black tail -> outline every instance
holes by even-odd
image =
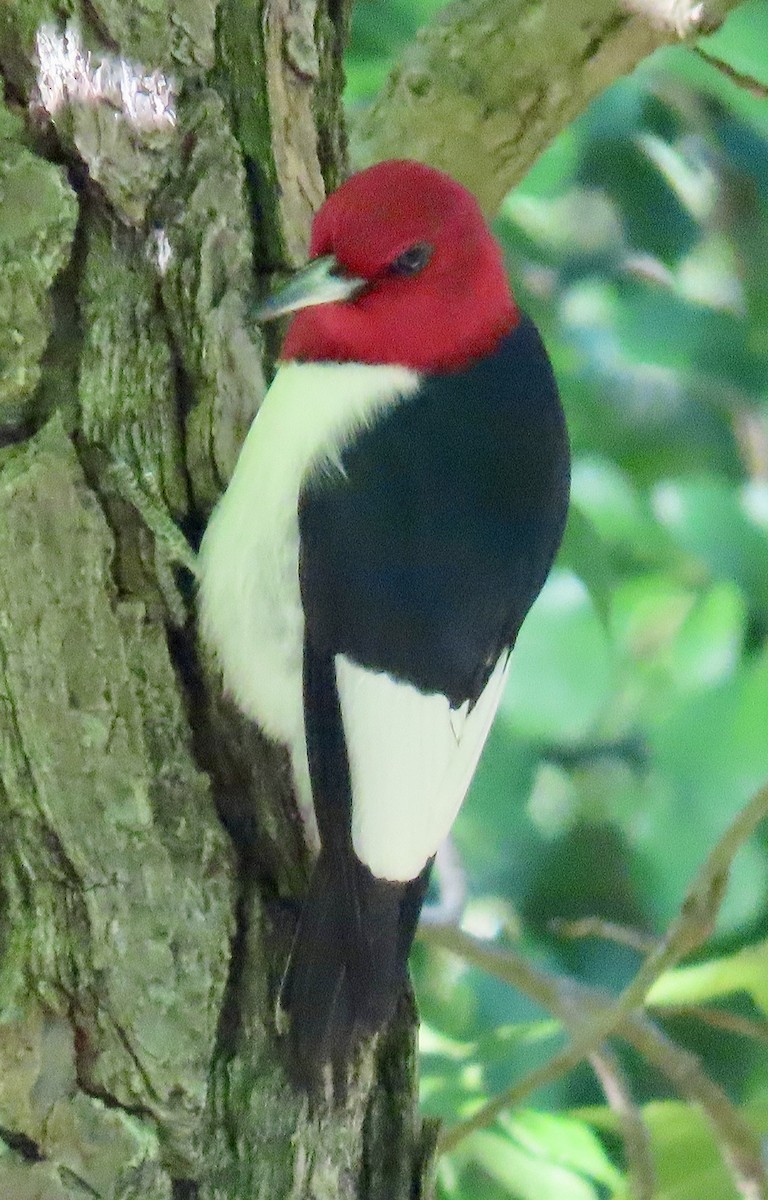
[[[314,804],[323,847],[302,910],[281,989],[280,1005],[290,1020],[287,1034],[291,1072],[297,1082],[311,1091],[324,1091],[325,1066],[330,1066],[335,1091],[344,1092],[350,1060],[359,1042],[379,1031],[390,1018],[407,980],[407,960],[426,890],[431,862],[415,880],[399,883],[378,879],[356,858],[351,841],[351,786],[333,660],[305,647],[305,721]]]
[[[359,1042],[375,1034],[387,1023],[407,982],[407,959],[427,885],[429,867],[415,880],[401,885],[375,879],[363,865],[356,864],[358,877],[353,894],[339,880],[335,859],[324,850],[319,857],[303,907],[280,992],[280,1005],[291,1022],[286,1034],[290,1072],[295,1081],[311,1092],[324,1092],[324,1068],[330,1065],[334,1091],[344,1094],[350,1063]]]

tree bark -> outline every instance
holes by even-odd
[[[348,14],[344,0],[163,0],[155,4],[86,0],[66,27],[39,0],[16,0],[0,20],[0,300],[0,1177],[0,1195],[14,1198],[157,1200],[416,1200],[430,1196],[436,1129],[417,1114],[414,1004],[407,1000],[340,1110],[312,1110],[285,1083],[273,1027],[274,983],[285,952],[288,898],[300,894],[308,866],[283,757],[228,706],[195,640],[193,574],[178,564],[178,527],[195,544],[265,389],[265,367],[275,350],[246,319],[254,283],[303,259],[312,212],[346,171],[341,62]],[[668,35],[613,4],[556,5],[547,1],[485,5],[469,0],[427,33],[357,132],[360,161],[408,151],[462,175],[492,209],[506,186],[589,97]],[[513,59],[478,71],[502,34]],[[546,41],[545,58],[518,65]]]

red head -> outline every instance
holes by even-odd
[[[283,304],[278,294],[274,313],[301,308],[290,325],[281,359],[397,364],[424,371],[451,370],[490,351],[519,318],[504,271],[500,252],[472,195],[447,175],[416,162],[395,160],[380,163],[351,177],[324,202],[313,223],[310,255],[325,262],[309,266],[315,289],[288,284]],[[325,292],[316,281],[324,270]],[[339,299],[346,285],[346,298]]]

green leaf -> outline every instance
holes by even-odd
[[[684,696],[647,725],[646,736],[655,770],[663,781],[667,799],[653,813],[653,840],[645,848],[652,855],[657,883],[647,898],[658,920],[669,920],[687,885],[726,825],[768,777],[768,656],[746,663],[721,685]],[[738,853],[718,918],[721,932],[763,917],[768,883],[768,855],[764,843],[755,837]]]
[[[613,678],[612,656],[606,632],[586,587],[571,571],[554,570],[524,624],[512,656],[509,680],[500,709],[504,718],[514,730],[527,736],[544,740],[570,743],[578,741],[593,730],[611,697]]]
[[[616,312],[616,332],[627,360],[639,364],[652,364],[660,377],[662,368],[681,373],[681,379],[696,365],[704,376],[759,394],[765,368],[752,354],[748,345],[749,329],[744,320],[734,314],[695,303],[672,291],[647,284],[629,283],[623,290],[622,301]],[[728,346],[728,354],[722,354],[722,346]]]
[[[437,1192],[438,1200],[461,1200],[462,1194],[460,1171],[450,1155],[443,1155],[438,1159],[437,1168]]]
[[[721,681],[733,673],[738,664],[745,632],[746,608],[742,594],[735,584],[725,581],[715,585],[697,598],[684,620],[666,658],[665,664],[671,680],[678,689],[693,691]]]
[[[692,590],[681,585],[669,574],[655,573],[637,576],[626,580],[616,589],[612,611],[611,628],[617,644],[628,658],[639,666],[656,663],[660,655],[668,649],[678,635],[695,602],[696,596]]]
[[[474,1135],[468,1144],[466,1152],[491,1178],[508,1188],[511,1196],[521,1200],[541,1200],[545,1197],[555,1197],[559,1200],[598,1200],[597,1190],[587,1179],[557,1164],[535,1156],[506,1137],[494,1131],[480,1131]]]
[[[651,1137],[651,1147],[657,1178],[654,1200],[740,1200],[708,1121],[699,1111],[682,1102],[652,1102],[643,1107],[642,1113]],[[575,1114],[601,1131],[620,1133],[618,1116],[606,1108],[578,1109]],[[741,1110],[759,1134],[768,1131],[768,1116],[763,1105]],[[632,1200],[625,1187],[615,1192],[612,1200]]]
[[[352,8],[351,43],[345,58],[346,89],[345,100],[348,104],[360,103],[372,99],[383,86],[402,48],[413,39],[419,26],[427,22],[441,5],[442,0],[392,0],[385,6],[374,0],[359,0]]]
[[[701,45],[707,52],[724,59],[737,70],[768,85],[768,60],[764,49],[768,44],[768,6],[764,0],[750,0],[741,4],[717,32],[702,40]]]
[[[598,614],[605,621],[608,617],[611,593],[615,580],[607,549],[591,520],[584,514],[576,504],[571,503],[564,535],[557,561],[559,567],[569,569],[585,584]]]
[[[572,501],[591,522],[603,543],[638,561],[670,564],[680,560],[682,556],[667,532],[654,517],[649,504],[626,472],[614,462],[597,455],[581,456],[574,462],[572,480]]]
[[[538,243],[547,262],[558,263],[577,257],[593,262],[601,260],[609,262],[615,259],[623,244],[620,216],[607,196],[598,189],[576,188],[550,199],[535,196],[522,192],[511,193],[504,202],[502,212],[505,222],[513,222],[532,243]]]
[[[746,606],[741,592],[734,583],[717,583],[702,592],[681,585],[667,574],[658,573],[630,578],[617,587],[613,598],[611,628],[616,644],[625,657],[627,678],[625,702],[638,719],[658,724],[683,695],[713,687],[731,677],[739,668],[746,621]]]
[[[666,973],[657,980],[647,997],[647,1004],[654,1006],[699,1004],[732,995],[738,992],[747,992],[757,1007],[768,1017],[768,939],[734,953],[690,966],[680,967]]]
[[[502,1114],[498,1122],[515,1140],[521,1147],[536,1155],[610,1186],[616,1186],[620,1178],[620,1173],[610,1161],[601,1142],[584,1122],[571,1116],[556,1115],[552,1113],[521,1109]]]
[[[658,765],[691,805],[690,812],[709,813],[714,825],[704,835],[710,837],[761,786],[768,774],[768,655],[764,654],[744,667],[720,686],[705,693],[682,699],[662,722],[648,731]]]
[[[674,479],[659,485],[654,492],[654,507],[661,521],[684,549],[698,558],[716,578],[736,581],[741,585],[753,605],[768,613],[768,535],[751,519],[736,487],[725,480],[711,476],[694,479]]]

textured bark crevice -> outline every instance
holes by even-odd
[[[226,975],[231,921],[232,859],[214,810],[207,780],[194,763],[162,625],[149,619],[141,602],[116,596],[112,579],[113,538],[61,424],[56,417],[33,440],[4,454],[0,491],[0,732],[5,837],[0,854],[3,892],[0,1051],[0,1123],[34,1142],[51,1165],[69,1170],[101,1196],[110,1177],[137,1197],[169,1193],[171,1173],[198,1174],[200,1167],[199,1127],[206,1100],[205,1080]]]

